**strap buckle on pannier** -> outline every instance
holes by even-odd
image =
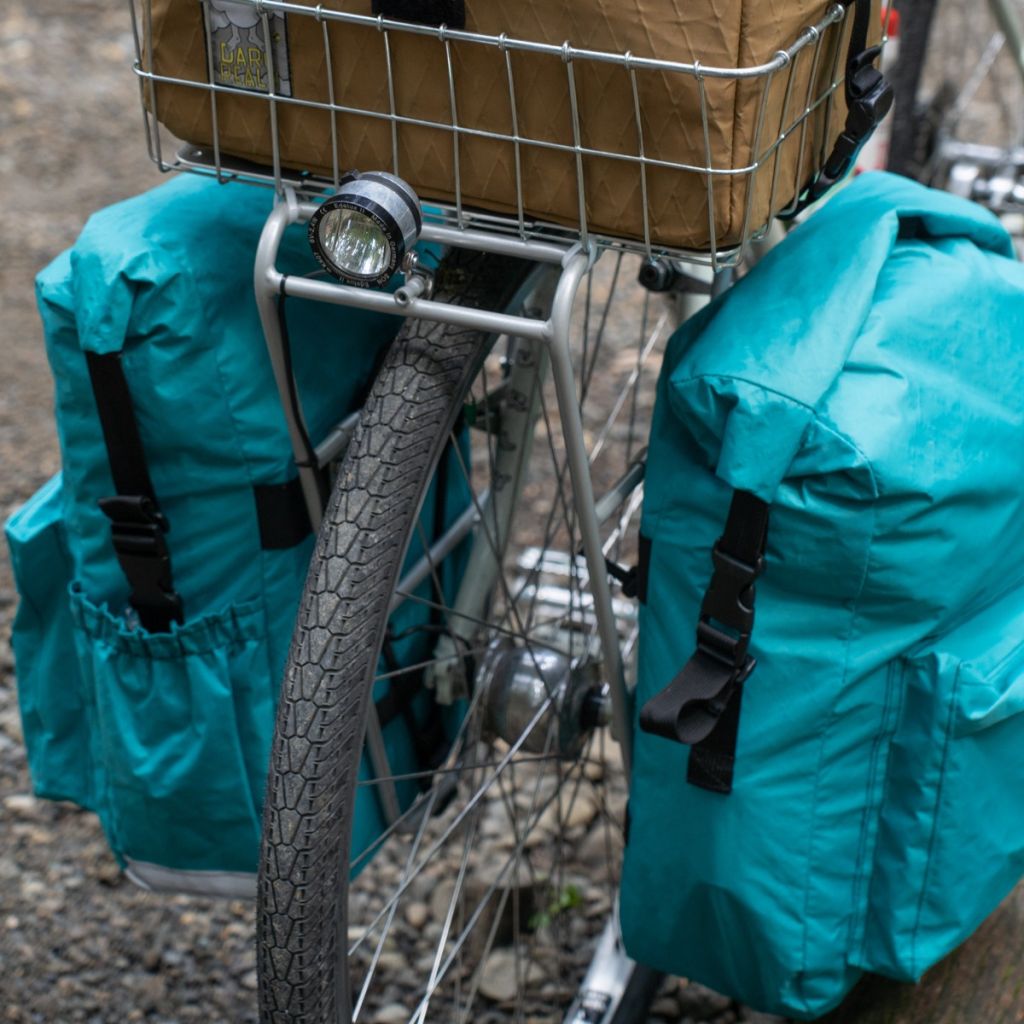
[[[872,47],[855,57],[847,74],[847,93],[848,112],[845,126],[821,172],[809,189],[808,201],[813,202],[820,198],[848,173],[863,145],[888,113],[893,104],[894,94],[892,87],[885,77],[872,63],[880,51],[880,47]]]
[[[842,7],[855,5],[845,71],[844,93],[847,109],[846,123],[822,169],[804,189],[793,209],[780,216],[784,221],[797,216],[808,206],[822,197],[850,171],[861,148],[891,109],[894,97],[892,87],[881,71],[872,65],[882,51],[881,45],[868,47],[867,40],[872,8],[870,0],[837,0]]]
[[[703,599],[697,631],[697,648],[735,669],[744,664],[754,623],[754,583],[765,567],[762,555],[751,565],[725,552],[719,541],[712,549],[713,576]],[[714,623],[724,625],[730,632],[717,628]]]
[[[639,717],[641,730],[692,747],[687,770],[688,782],[723,794],[731,791],[742,686],[757,665],[748,651],[754,624],[756,579],[763,573],[769,505],[749,492],[735,491],[724,533],[712,550],[713,573],[702,602],[697,628],[695,651],[672,681],[642,706]]]
[[[117,495],[98,501],[99,507],[110,520],[112,541],[119,564],[131,588],[130,604],[137,611],[141,625],[149,632],[169,632],[172,622],[184,622],[182,599],[173,587],[170,556],[165,537],[169,524],[150,497]]]

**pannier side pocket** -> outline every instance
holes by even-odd
[[[268,671],[262,604],[254,602],[232,606],[217,614],[202,616],[164,635],[129,629],[104,606],[98,607],[75,585],[70,596],[80,662],[93,679],[97,700],[98,744],[107,779],[108,799],[103,821],[112,847],[140,882],[154,888],[190,888],[180,875],[219,863],[223,875],[256,871],[263,787],[274,707],[265,684]],[[214,884],[196,891],[217,891]]]
[[[912,981],[971,934],[1024,874],[1024,598],[1016,593],[1017,611],[1007,615],[1005,601],[923,652],[903,660],[906,701],[891,751],[870,900],[864,968]]]
[[[20,603],[11,632],[18,679],[18,695],[25,741],[34,791],[43,798],[70,800],[97,811],[102,787],[91,752],[90,735],[95,712],[94,699],[85,686],[76,655],[68,595],[71,567],[66,540],[62,500],[62,478],[58,473],[9,519],[5,529]]]

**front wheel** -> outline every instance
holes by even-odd
[[[625,784],[616,747],[605,728],[607,697],[556,406],[545,378],[546,354],[540,345],[422,321],[408,321],[387,356],[338,475],[303,596],[276,724],[262,842],[257,917],[261,1020],[268,1024],[429,1021],[561,1020],[614,902],[624,822]],[[668,332],[668,314],[654,316],[647,293],[627,286],[636,270],[620,255],[606,258],[582,289],[577,370],[595,484],[611,485],[642,447],[660,341]],[[518,260],[455,251],[438,269],[438,299],[499,309],[545,293],[544,275]],[[632,492],[616,510],[606,549],[613,559],[629,560],[640,493]],[[634,606],[624,599],[617,607],[626,658],[635,643]],[[446,543],[448,526],[476,520],[471,540]],[[381,714],[405,694],[402,714]]]

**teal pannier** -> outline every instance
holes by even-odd
[[[865,174],[847,187],[672,339],[659,383],[646,478],[642,533],[649,550],[641,620],[635,749],[621,906],[625,946],[635,959],[699,981],[762,1010],[810,1020],[836,1005],[864,970],[911,981],[968,936],[1024,873],[1024,271],[1000,222],[976,205],[886,174]]]
[[[253,254],[273,197],[265,190],[185,176],[92,216],[74,247],[40,273],[36,286],[52,373],[63,470],[10,519],[6,530],[21,601],[13,632],[20,704],[33,784],[39,796],[73,801],[98,813],[111,845],[133,879],[150,888],[228,894],[252,893],[276,697],[313,541],[285,423],[253,296]],[[311,439],[317,442],[358,404],[399,321],[392,317],[291,300],[286,311],[294,377]],[[383,733],[394,774],[416,772],[433,707],[408,680],[392,673],[375,694],[393,713]],[[408,601],[393,621],[399,664],[422,661],[428,631],[416,631],[429,612]],[[423,536],[431,536],[465,509],[469,497],[451,472],[444,492],[427,495]],[[365,848],[385,826],[373,787],[360,789],[354,845]],[[316,271],[301,226],[287,231],[278,265],[289,274]],[[417,790],[411,782],[399,787],[406,802]]]

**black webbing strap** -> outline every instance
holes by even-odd
[[[754,621],[755,581],[763,570],[769,506],[749,492],[734,492],[724,532],[712,550],[713,574],[704,596],[698,624],[696,650],[676,677],[641,709],[639,721],[642,730],[691,746],[687,779],[692,784],[721,793],[731,792],[742,685],[757,664],[748,652]]]
[[[867,43],[873,6],[870,0],[837,0],[844,8],[854,4],[853,23],[848,49],[844,83],[847,117],[844,129],[820,171],[808,187],[790,216],[795,215],[820,198],[849,172],[861,148],[889,111],[893,102],[893,90],[886,78],[873,64],[881,51],[881,46],[868,47]]]
[[[284,484],[257,484],[253,486],[261,548],[265,550],[280,550],[292,548],[308,537],[312,529],[300,479],[296,476]]]
[[[170,526],[159,507],[150,477],[120,353],[101,354],[86,351],[86,362],[95,398],[116,495],[98,500],[98,505],[110,520],[113,546],[120,566],[131,588],[130,603],[137,613],[142,627],[151,632],[168,632],[172,622],[183,622],[183,602],[174,589],[170,558],[165,536]]]
[[[87,351],[85,355],[116,495],[98,500],[99,506],[110,521],[112,542],[118,562],[131,590],[129,602],[136,611],[142,626],[149,632],[169,632],[172,622],[184,622],[183,600],[174,587],[170,555],[165,536],[171,526],[159,507],[152,482],[120,353],[99,354]],[[283,484],[258,484],[253,486],[261,548],[270,550],[291,548],[310,535],[311,525],[298,477]]]
[[[391,19],[437,26],[443,25],[455,29],[465,29],[465,0],[373,0],[372,10],[374,15],[381,15]]]

